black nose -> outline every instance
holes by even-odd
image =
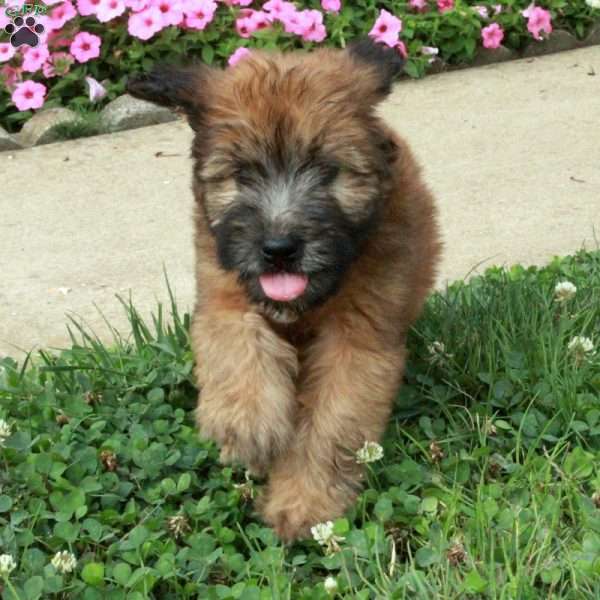
[[[270,262],[275,262],[285,260],[290,260],[296,256],[300,247],[300,244],[298,240],[290,236],[284,237],[272,238],[265,241],[262,248],[263,257]]]

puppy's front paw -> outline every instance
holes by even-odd
[[[261,477],[265,475],[269,466],[277,454],[277,446],[274,442],[267,440],[263,440],[262,444],[254,438],[246,438],[231,431],[224,442],[220,442],[220,453],[219,460],[221,464],[226,465],[232,464],[238,462],[244,464],[247,468],[251,475]]]
[[[259,410],[260,404],[249,399],[241,399],[236,402],[223,402],[219,403],[201,398],[197,411],[197,418],[202,436],[214,440],[220,447],[220,461],[224,464],[239,462],[243,464],[255,475],[263,475],[274,459],[286,450],[293,435],[292,417],[283,400],[280,411],[274,414]]]
[[[279,539],[285,543],[290,543],[297,540],[310,538],[310,528],[317,523],[308,508],[307,506],[298,510],[297,508],[284,510],[269,514],[268,508],[263,514],[265,522],[272,527]]]
[[[327,483],[323,487],[313,484],[300,474],[296,477],[285,477],[272,476],[269,485],[266,496],[259,500],[259,509],[264,521],[274,529],[277,535],[282,541],[287,542],[310,537],[310,528],[319,523],[335,519],[343,513],[352,497],[334,497],[329,494]]]
[[[221,460],[226,463],[240,461],[256,473],[261,473],[269,466],[273,459],[287,448],[293,433],[293,421],[297,403],[295,381],[298,371],[298,357],[294,347],[274,332],[264,318],[254,313],[227,312],[211,318],[210,314],[197,316],[193,324],[192,337],[197,360],[196,377],[201,390],[197,412],[197,419],[202,435],[215,441],[221,448]]]

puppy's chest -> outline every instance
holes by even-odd
[[[282,338],[295,347],[300,355],[315,337],[316,331],[313,325],[307,319],[300,317],[288,323],[276,320],[271,318],[266,314],[272,329]]]
[[[259,312],[265,316],[272,325],[278,327],[287,327],[297,322],[299,317],[297,313],[283,307],[276,307],[267,303],[261,303],[258,308]]]

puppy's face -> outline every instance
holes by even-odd
[[[129,83],[132,95],[184,110],[196,135],[194,143],[194,190],[216,242],[219,262],[224,269],[236,272],[252,301],[296,314],[323,302],[337,291],[349,266],[356,259],[366,238],[376,225],[383,198],[387,192],[389,166],[394,154],[393,143],[386,138],[372,109],[388,92],[393,77],[402,67],[401,56],[368,40],[346,50],[319,50],[309,54],[272,55],[256,52],[225,72],[201,66],[184,70],[164,67]]]

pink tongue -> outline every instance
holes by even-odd
[[[306,289],[308,282],[308,277],[304,275],[288,273],[278,273],[274,274],[265,274],[260,276],[259,280],[265,295],[274,300],[279,301],[290,301],[300,296]]]

